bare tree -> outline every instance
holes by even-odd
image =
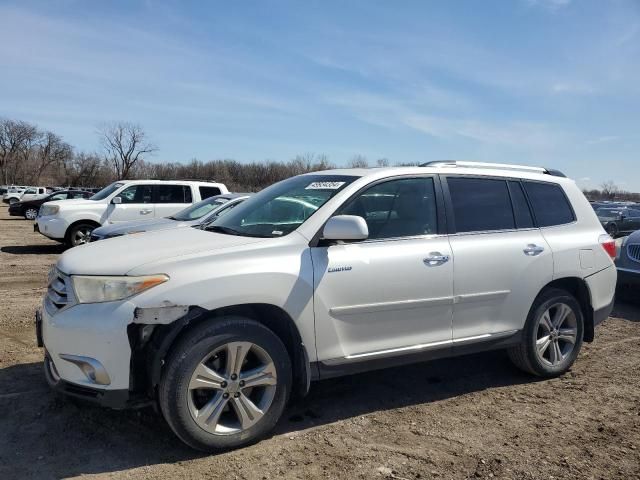
[[[152,154],[157,151],[157,147],[146,141],[146,134],[140,125],[124,122],[117,122],[104,125],[98,130],[98,134],[103,147],[105,150],[107,160],[111,162],[114,168],[117,179],[126,179],[137,162],[144,159],[147,154]]]
[[[37,133],[37,127],[26,122],[6,119],[0,119],[0,174],[6,184],[15,183],[19,177],[19,173],[20,159],[23,159],[26,145],[30,143]]]
[[[379,158],[378,160],[377,158],[376,165],[379,167],[388,167],[390,164],[389,159],[385,158]]]
[[[354,155],[351,159],[348,165],[352,168],[368,168],[368,160],[362,155],[357,154],[359,155]]]
[[[40,178],[45,170],[53,166],[61,167],[67,159],[71,158],[73,154],[72,147],[67,143],[63,141],[61,137],[51,132],[44,132],[39,138],[36,146],[32,150],[33,163],[32,167],[32,176],[35,184],[40,184]]]
[[[609,180],[602,183],[601,186],[601,190],[604,197],[611,200],[615,199],[620,190],[619,188],[613,181]]]

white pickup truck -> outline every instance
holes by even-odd
[[[120,222],[169,216],[183,209],[188,205],[211,196],[228,193],[226,186],[220,183],[192,181],[122,180],[113,183],[88,199],[83,199],[48,202],[41,207],[33,229],[50,238],[65,243],[69,246],[75,246],[89,242],[92,230],[100,226]]]

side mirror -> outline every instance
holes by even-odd
[[[362,217],[350,215],[339,215],[329,219],[325,225],[323,231],[323,237],[325,240],[346,241],[358,241],[367,239],[369,235],[367,223]]]
[[[113,198],[111,202],[113,204],[121,204],[122,202],[122,198],[118,196],[117,196]]]

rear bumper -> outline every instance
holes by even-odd
[[[608,305],[597,310],[594,310],[593,318],[594,322],[594,326],[597,326],[609,317],[614,307],[615,300]]]
[[[22,216],[23,214],[23,213],[20,209],[9,207],[8,212],[10,216]]]

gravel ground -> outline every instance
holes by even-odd
[[[46,273],[63,248],[32,231],[32,222],[8,216],[5,206],[0,208],[0,479],[89,477],[130,478],[222,478],[226,479],[319,478],[405,479],[454,478],[623,478],[640,478],[640,308],[632,303],[617,303],[613,316],[598,329],[595,343],[586,345],[571,372],[561,378],[540,381],[517,371],[501,351],[409,366],[316,383],[306,399],[290,406],[273,436],[249,448],[215,455],[203,455],[184,447],[154,410],[112,411],[59,399],[49,391],[42,376],[42,351],[36,347],[32,323],[33,313],[45,291]]]

